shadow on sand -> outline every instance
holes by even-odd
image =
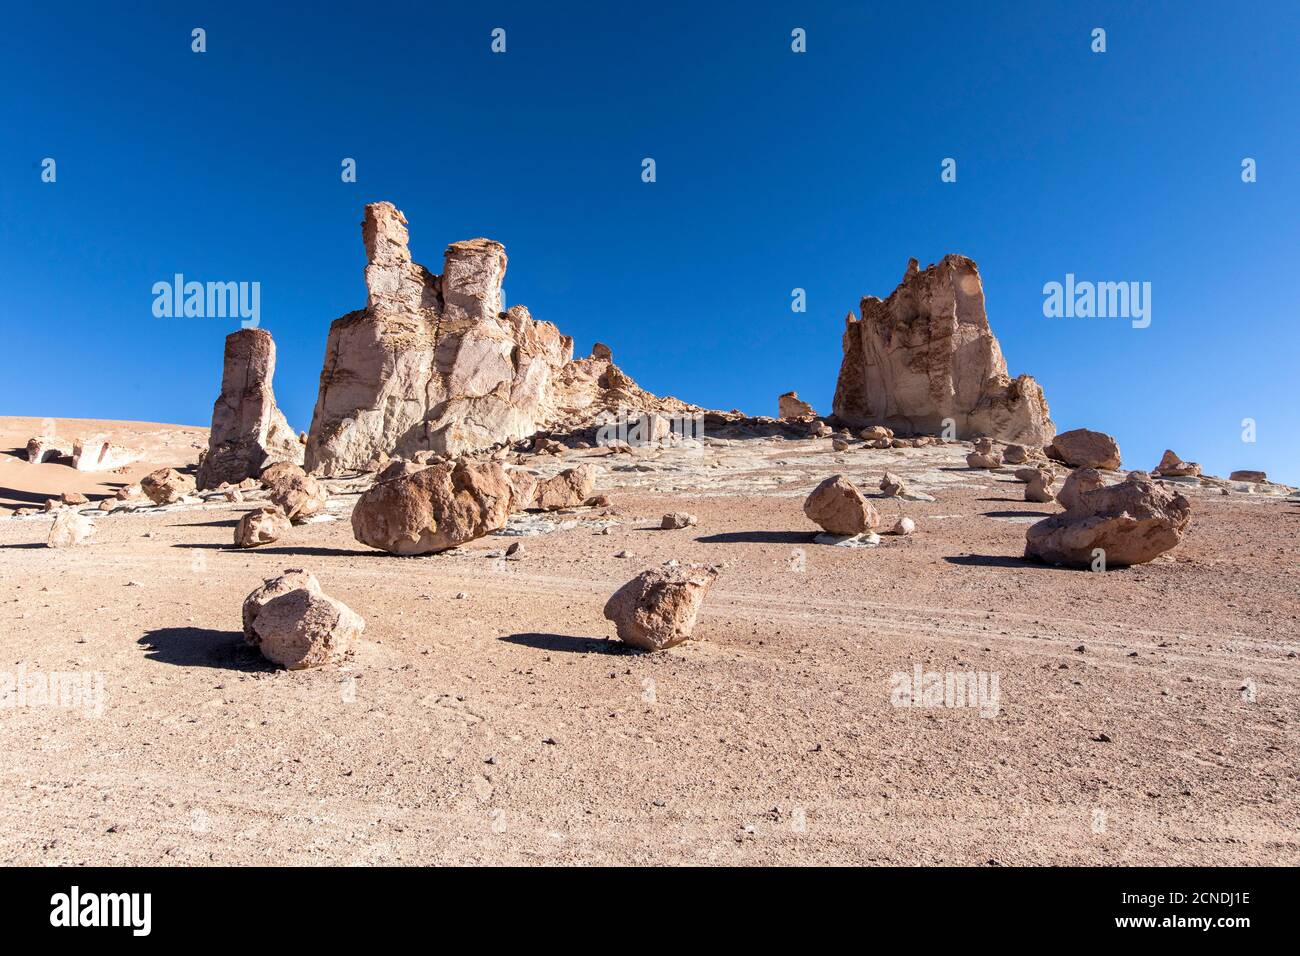
[[[714,534],[699,537],[694,540],[703,543],[719,543],[723,544],[746,543],[775,544],[804,544],[812,542],[818,531],[744,531]]]
[[[499,640],[540,650],[559,652],[587,654],[627,655],[640,653],[637,649],[616,640],[530,632],[501,636]]]
[[[258,651],[246,643],[242,632],[189,627],[169,627],[149,631],[137,641],[145,649],[147,659],[180,666],[220,668],[241,671],[273,671],[279,668],[261,656]]]

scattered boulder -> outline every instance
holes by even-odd
[[[103,435],[90,438],[77,438],[73,444],[72,459],[73,467],[80,471],[87,472],[111,471],[125,466],[142,458],[142,452],[108,441]]]
[[[27,443],[26,450],[27,459],[29,463],[40,463],[54,461],[72,454],[73,447],[72,443],[53,436],[42,435],[31,438]]]
[[[1115,439],[1108,434],[1084,428],[1080,428],[1059,434],[1043,451],[1048,457],[1074,467],[1094,468],[1104,470],[1117,470],[1121,463],[1120,449]]]
[[[326,510],[327,494],[320,482],[314,476],[303,474],[299,468],[297,473],[284,471],[266,485],[268,500],[279,508],[292,523],[298,524]]]
[[[509,514],[514,489],[504,469],[496,462],[461,461],[455,464],[441,464],[379,482],[362,494],[353,511],[351,522],[357,540],[372,547],[400,555],[418,555],[446,550],[483,536],[504,526]]]
[[[75,546],[81,544],[93,534],[96,527],[90,518],[74,511],[61,511],[56,515],[47,539],[47,546],[53,548],[62,548]]]
[[[1101,475],[1096,469],[1088,468],[1081,468],[1072,472],[1066,479],[1056,497],[1059,504],[1067,510],[1086,510],[1086,506],[1082,505],[1082,495],[1105,487],[1105,483]]]
[[[314,575],[298,569],[290,569],[279,577],[269,579],[245,599],[243,606],[243,625],[246,639],[269,660],[290,670],[302,669],[345,659],[352,654],[355,643],[364,629],[364,620],[343,603],[324,594]]]
[[[307,473],[301,464],[289,461],[279,461],[271,464],[261,471],[258,480],[263,488],[269,489],[276,483],[286,478],[293,477],[305,477]]]
[[[811,437],[818,438],[823,438],[830,437],[833,433],[831,427],[822,421],[817,421],[812,425],[809,433]]]
[[[1266,471],[1252,470],[1238,470],[1232,472],[1229,476],[1229,480],[1251,483],[1267,483]]]
[[[889,533],[893,535],[904,536],[914,533],[916,529],[915,521],[911,518],[906,516],[901,516],[896,522]]]
[[[1031,450],[1022,444],[1010,443],[1005,446],[1002,453],[1003,461],[1008,464],[1021,464],[1030,460],[1033,456]]]
[[[966,458],[968,467],[979,469],[995,469],[1001,467],[1003,463],[1002,454],[995,446],[992,440],[988,438],[980,438],[973,443],[974,449]]]
[[[903,281],[885,301],[869,295],[860,302],[860,319],[849,313],[842,342],[843,360],[833,402],[834,416],[853,426],[880,424],[907,433],[944,433],[946,420],[954,424],[959,439],[984,434],[1004,441],[1038,445],[1050,440],[1055,431],[1041,387],[1027,374],[1011,380],[1002,352],[988,322],[981,280],[976,264],[966,256],[950,255],[922,271],[915,259],[909,261]]]
[[[290,529],[292,523],[277,506],[266,506],[246,513],[240,519],[234,532],[234,543],[237,547],[248,548],[274,542]]]
[[[893,440],[894,434],[892,430],[882,425],[873,425],[859,430],[858,437],[862,440],[868,442],[884,441],[887,442]],[[874,446],[877,447],[888,447],[887,446]]]
[[[1187,499],[1149,480],[1131,478],[1114,485],[1081,490],[1085,480],[1071,487],[1071,482],[1081,472],[1075,472],[1065,483],[1058,498],[1064,505],[1068,497],[1068,510],[1040,521],[1027,530],[1025,556],[1053,564],[1091,568],[1099,548],[1107,567],[1122,567],[1149,561],[1179,544],[1190,521],[1191,507]]]
[[[125,485],[117,490],[113,496],[118,500],[126,501],[145,497],[141,483],[136,482]]]
[[[588,464],[562,471],[557,475],[538,484],[533,500],[533,506],[541,510],[549,511],[581,506],[592,495],[595,485],[596,469]]]
[[[901,476],[889,471],[886,471],[880,481],[879,486],[882,493],[887,497],[900,497],[906,495],[909,489]]]
[[[838,437],[834,437],[832,440],[832,447],[835,452],[842,452],[848,450],[850,446],[848,440]]]
[[[1046,469],[1032,469],[1034,473],[1029,479],[1026,485],[1024,495],[1026,501],[1044,503],[1056,500],[1056,496],[1053,486],[1055,478],[1054,473]]]
[[[604,617],[615,624],[618,637],[626,643],[646,651],[659,650],[673,646],[691,637],[700,608],[718,574],[715,568],[699,564],[679,565],[674,561],[660,567],[642,572],[613,594],[604,607]]]
[[[60,501],[65,505],[69,505],[76,506],[88,504],[89,500],[85,495],[78,492],[63,492]]]
[[[696,515],[684,512],[673,512],[662,515],[661,530],[674,530],[696,525],[698,520]]]
[[[879,525],[880,519],[874,507],[844,475],[835,475],[824,480],[809,495],[804,504],[804,511],[807,517],[826,531],[836,535],[854,535],[873,530]]]
[[[162,468],[150,473],[141,480],[140,487],[144,495],[157,505],[165,505],[174,503],[195,492],[195,484],[193,479],[180,473],[172,468]]]
[[[778,414],[781,419],[797,419],[815,416],[815,411],[810,404],[799,399],[795,391],[791,391],[778,396]]]
[[[511,512],[521,512],[533,507],[539,483],[536,477],[532,473],[520,468],[506,469],[507,477],[512,487],[512,493],[510,507]]]

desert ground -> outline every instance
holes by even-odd
[[[630,456],[578,448],[527,463],[544,475],[590,460],[612,506],[513,516],[506,529],[440,555],[401,558],[358,545],[347,521],[357,488],[333,481],[328,519],[296,526],[279,542],[249,551],[232,548],[233,525],[254,504],[223,501],[94,512],[96,500],[161,465],[193,465],[207,430],[146,423],[55,421],[60,434],[93,428],[149,453],[121,474],[82,475],[63,463],[27,464],[19,451],[41,420],[1,419],[0,423],[0,671],[102,673],[102,708],[0,707],[0,862],[7,864],[1300,864],[1299,770],[1300,654],[1300,499],[1248,488],[1180,487],[1195,511],[1184,543],[1149,564],[1100,574],[1024,562],[1025,527],[1057,506],[1027,503],[1009,472],[967,469],[964,445],[835,452],[825,439],[707,436],[702,448],[638,449]],[[294,672],[274,669],[242,641],[239,605],[251,589],[287,568],[306,568],[367,622],[357,655],[347,663]],[[672,559],[723,566],[691,640],[664,652],[635,653],[616,640],[602,605],[634,573]],[[873,500],[884,516],[911,515],[918,531],[861,549],[816,544],[802,499],[824,477],[841,472],[871,490],[888,467],[935,501]],[[924,671],[996,673],[1001,691],[996,716],[970,708],[893,707],[891,675]],[[77,548],[47,549],[51,515],[8,516],[70,489],[90,496],[95,536]],[[699,516],[696,527],[659,531],[660,516],[681,509]],[[524,545],[519,561],[500,554],[514,541]]]

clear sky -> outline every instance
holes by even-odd
[[[0,37],[0,277],[4,351],[0,414],[138,419],[207,425],[219,384],[223,339],[237,319],[153,317],[153,284],[170,278],[261,283],[261,323],[278,341],[277,399],[296,429],[309,426],[329,321],[365,304],[359,224],[365,202],[390,199],[409,217],[414,256],[437,273],[447,243],[480,235],[503,241],[509,256],[506,295],[573,336],[580,354],[599,339],[643,387],[712,407],[775,415],[777,394],[791,388],[829,414],[845,313],[865,294],[888,295],[914,255],[924,265],[956,251],[979,262],[991,321],[1013,373],[1030,372],[1043,384],[1059,429],[1088,426],[1116,434],[1129,467],[1152,468],[1166,445],[1217,474],[1248,467],[1300,484],[1300,269],[1300,3],[1004,3],[316,3],[300,12],[225,0],[219,3],[8,4]],[[1137,330],[1126,318],[1045,318],[1043,286],[1071,273],[1081,280],[1151,283],[1151,325]],[[192,28],[206,29],[207,52],[192,53]],[[357,182],[341,181],[343,158],[357,160]],[[807,312],[791,311],[792,289],[806,289]],[[956,159],[957,182],[941,182],[943,159]],[[806,30],[807,53],[792,52],[792,29]],[[643,158],[655,159],[657,182],[642,182]],[[1242,160],[1255,159],[1257,182],[1242,182]],[[56,160],[56,182],[42,182],[43,158]],[[496,27],[506,30],[506,53],[491,52]],[[1106,52],[1091,52],[1096,27],[1106,29]],[[1256,420],[1256,442],[1242,441],[1244,418]]]

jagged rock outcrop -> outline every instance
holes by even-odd
[[[834,416],[852,427],[881,423],[900,433],[942,433],[945,419],[953,420],[956,438],[987,436],[1006,442],[1043,446],[1056,433],[1041,386],[1028,374],[1012,379],[987,319],[983,289],[976,264],[964,256],[950,255],[923,271],[912,258],[903,281],[885,301],[870,295],[861,300],[861,318],[848,315],[843,341],[843,360],[833,404]]]
[[[676,400],[658,399],[641,390],[614,365],[609,348],[598,344],[589,358],[573,361],[573,342],[551,323],[534,320],[523,305],[505,309],[502,286],[507,260],[502,244],[482,238],[453,243],[446,248],[441,276],[412,261],[405,216],[388,201],[367,205],[361,231],[368,261],[365,272],[368,306],[332,323],[304,462],[309,470],[326,475],[362,470],[380,455],[410,458],[423,449],[452,456],[527,437],[545,426],[590,424],[599,412],[622,405],[639,410],[689,408]]]
[[[782,419],[796,419],[815,416],[815,411],[810,404],[798,398],[796,391],[791,391],[778,396],[778,417]]]
[[[269,332],[259,328],[245,328],[228,335],[225,344],[221,391],[214,405],[208,450],[197,471],[197,487],[201,490],[215,488],[224,482],[235,484],[249,477],[258,477],[266,466],[283,461],[302,464],[304,456],[303,446],[276,404],[272,386],[276,353],[275,344]]]

